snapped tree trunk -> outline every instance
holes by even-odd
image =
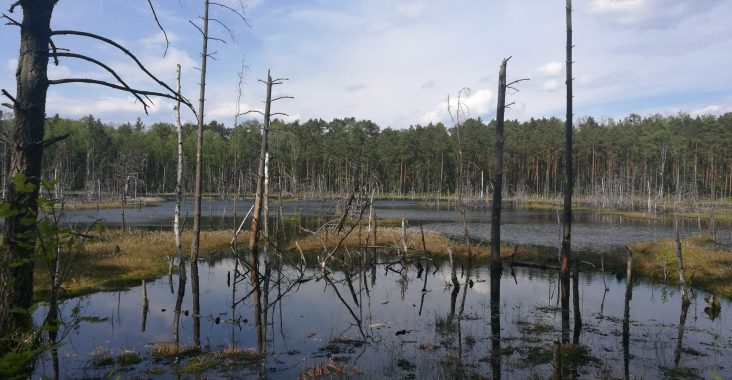
[[[502,267],[500,252],[500,233],[502,190],[503,157],[504,135],[504,118],[506,105],[505,101],[505,97],[507,85],[506,75],[507,63],[510,58],[504,58],[499,70],[498,98],[497,107],[495,139],[495,152],[494,165],[493,194],[491,216],[491,267],[498,269]]]
[[[51,32],[50,25],[55,0],[23,0],[18,2],[23,11],[23,18],[20,28],[20,50],[16,74],[17,92],[13,102],[15,121],[6,201],[12,213],[5,216],[2,255],[0,263],[0,355],[6,350],[3,338],[31,326],[32,322],[29,316],[10,312],[13,308],[29,309],[32,305],[33,293],[33,256],[36,238],[37,201],[42,164],[45,109],[48,82],[47,73]]]

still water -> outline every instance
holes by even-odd
[[[623,275],[590,271],[580,272],[573,286],[571,307],[563,311],[560,303],[561,285],[556,271],[505,267],[502,274],[491,274],[490,268],[480,260],[455,262],[459,287],[451,286],[452,265],[444,259],[416,258],[406,262],[389,251],[351,250],[324,273],[315,266],[315,258],[308,256],[304,265],[299,255],[273,255],[259,261],[262,284],[257,298],[247,268],[230,255],[222,254],[197,264],[200,312],[194,313],[191,266],[187,265],[187,281],[182,289],[177,273],[126,291],[98,293],[65,301],[60,307],[65,320],[73,320],[72,314],[99,317],[101,321],[83,322],[68,331],[58,351],[57,370],[61,378],[200,378],[296,378],[326,367],[346,378],[542,378],[549,378],[559,373],[575,378],[643,378],[732,376],[732,319],[729,314],[732,303],[721,299],[720,308],[711,308],[703,291],[693,291],[691,305],[684,309],[676,287],[635,281],[629,287]],[[670,236],[673,228],[668,224],[631,221],[578,212],[574,230],[575,250],[611,254],[628,242]],[[213,368],[191,374],[189,357],[154,359],[150,354],[156,346],[175,341],[176,302],[181,294],[179,341],[184,346],[198,341],[205,350],[221,352],[234,347],[264,352],[264,359],[256,363]],[[508,242],[556,249],[560,238],[555,211],[504,211],[503,237]],[[444,208],[424,207],[412,202],[377,202],[379,218],[409,218],[410,224],[450,234],[461,234],[457,211]],[[337,206],[328,202],[284,202],[282,215],[293,216],[287,223],[305,223],[312,217],[332,216]],[[127,211],[127,222],[146,228],[168,228],[172,207],[168,205]],[[477,210],[468,214],[470,233],[477,240],[488,239],[490,212]],[[224,203],[212,201],[208,223],[232,224]],[[140,354],[142,362],[128,365],[97,359],[102,356],[114,358],[127,349]],[[35,374],[53,377],[55,370],[50,354],[38,366]],[[564,338],[579,344],[580,350],[555,352],[556,343]],[[119,210],[102,210],[97,216],[114,225]],[[696,233],[696,222],[683,227],[686,234]],[[70,214],[70,220],[82,220],[84,213]],[[46,315],[43,307],[36,314],[38,319]],[[258,330],[257,314],[265,321]],[[236,275],[235,267],[246,276]]]

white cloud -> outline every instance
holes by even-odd
[[[18,59],[13,58],[6,61],[6,70],[13,72],[17,69],[18,63]]]
[[[562,74],[564,70],[564,66],[561,62],[553,61],[545,64],[536,69],[536,72],[543,76],[548,77],[558,76]]]
[[[549,81],[545,81],[542,85],[542,89],[546,91],[551,92],[558,90],[561,86],[560,82],[556,80],[547,80]]]
[[[415,2],[416,3],[403,4],[397,5],[396,10],[401,14],[409,18],[417,18],[422,14],[425,9],[425,5],[423,3]]]
[[[679,21],[710,10],[720,3],[720,0],[593,0],[587,8],[590,13],[598,15],[605,19],[624,26],[659,28],[666,28]]]
[[[726,105],[713,104],[702,108],[691,111],[690,114],[695,116],[708,115],[721,115],[728,112],[732,112],[732,106]]]
[[[115,97],[102,96],[89,98],[76,97],[72,98],[61,95],[55,91],[49,91],[47,98],[47,113],[52,114],[56,113],[64,115],[69,115],[77,117],[90,114],[99,115],[112,113],[119,114],[133,114],[136,116],[144,113],[143,107],[133,96]],[[170,102],[156,99],[148,110],[148,114],[153,114],[163,111],[169,111],[172,113],[173,104]]]
[[[484,116],[494,111],[495,106],[494,101],[494,95],[492,91],[487,89],[482,89],[467,94],[463,94],[459,100],[461,106],[464,113],[464,118],[475,118]],[[447,101],[443,102],[434,109],[423,114],[419,120],[421,124],[425,124],[441,122],[447,122],[451,119],[448,110],[448,106]],[[458,105],[458,99],[455,97],[450,97],[450,104],[453,114]]]

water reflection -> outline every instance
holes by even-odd
[[[666,298],[657,296],[665,287],[609,276],[605,283],[597,273],[575,271],[568,282],[558,278],[556,271],[514,267],[512,276],[504,276],[477,259],[472,264],[463,259],[415,258],[411,260],[371,249],[343,251],[322,272],[314,258],[282,255],[271,249],[256,262],[257,272],[251,270],[251,257],[221,258],[207,262],[179,264],[179,273],[173,275],[176,291],[170,295],[168,277],[147,283],[148,311],[140,314],[140,300],[145,298],[143,286],[125,292],[96,294],[62,304],[61,317],[68,317],[71,302],[82,302],[84,314],[115,317],[100,324],[85,324],[75,333],[37,368],[37,375],[53,376],[56,369],[60,378],[102,376],[114,367],[89,367],[90,353],[102,349],[117,353],[121,348],[135,350],[146,357],[154,345],[172,340],[179,346],[198,345],[204,349],[218,351],[231,347],[246,347],[265,353],[264,361],[251,370],[254,375],[275,378],[294,378],[310,368],[335,362],[360,371],[348,376],[368,378],[377,374],[400,378],[468,377],[479,374],[500,378],[550,377],[555,374],[566,377],[656,378],[665,376],[667,369],[692,367],[701,375],[715,368],[721,376],[729,375],[732,349],[731,319],[722,312],[714,318],[689,319],[683,309],[679,315],[679,294],[669,287]],[[181,358],[180,365],[167,367],[146,358],[141,364],[125,369],[126,376],[150,377],[149,368],[162,369],[167,377],[175,377],[191,358]],[[578,361],[566,351],[573,346],[586,347]],[[259,276],[259,302],[250,277]],[[194,309],[197,297],[199,309],[187,314],[182,305],[190,303]],[[214,369],[199,376],[214,377],[226,376]],[[703,353],[686,362],[687,352]],[[199,284],[188,293],[186,287],[195,280]],[[633,321],[629,320],[631,297],[633,301]],[[730,305],[727,300],[717,300],[723,308]],[[693,300],[704,305],[702,293]],[[567,308],[561,307],[566,293]]]

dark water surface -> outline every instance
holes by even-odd
[[[492,272],[484,262],[460,260],[455,265],[459,288],[451,286],[451,264],[444,259],[415,259],[408,263],[388,251],[350,250],[339,265],[329,266],[327,276],[315,266],[315,258],[308,255],[306,267],[297,255],[271,255],[266,266],[263,258],[258,263],[262,284],[257,298],[249,276],[234,276],[234,266],[245,272],[233,257],[225,255],[198,263],[200,313],[193,313],[192,270],[189,264],[180,311],[179,344],[192,345],[197,339],[206,350],[222,351],[236,346],[266,353],[261,363],[210,369],[201,373],[184,373],[192,358],[154,360],[149,356],[154,346],[175,341],[176,302],[180,291],[178,275],[165,276],[147,284],[147,309],[141,285],[128,291],[99,293],[64,301],[60,313],[67,322],[77,308],[80,315],[104,318],[100,323],[84,322],[69,331],[57,353],[60,378],[108,377],[137,378],[295,378],[313,368],[348,368],[347,378],[515,378],[549,378],[556,374],[579,378],[695,378],[711,378],[713,373],[725,378],[732,376],[732,303],[721,299],[719,308],[711,308],[703,291],[693,291],[691,305],[683,307],[677,287],[634,281],[630,287],[622,275],[584,271],[574,281],[570,308],[562,309],[560,300],[563,289],[556,271],[527,268],[505,268],[501,274]],[[574,249],[595,253],[611,253],[628,242],[670,236],[673,228],[668,224],[630,221],[578,212],[574,230]],[[555,211],[505,210],[502,231],[505,241],[556,249],[560,239]],[[410,224],[455,235],[462,233],[455,210],[421,207],[413,202],[380,202],[377,211],[380,218],[409,218]],[[292,225],[312,217],[333,215],[336,207],[330,202],[283,202],[283,213]],[[167,205],[127,211],[127,222],[145,228],[169,228],[173,206]],[[469,212],[470,235],[479,239],[489,239],[489,211]],[[125,349],[141,354],[142,362],[130,365],[97,360],[100,356],[116,357]],[[36,375],[54,377],[54,363],[50,354],[37,366]],[[224,204],[212,201],[210,224],[220,223]],[[119,210],[103,210],[95,215],[114,225]],[[556,349],[556,342],[564,339],[577,344]],[[685,234],[696,233],[697,224],[684,225]],[[256,322],[258,314],[268,321],[258,330]],[[84,213],[70,214],[71,221],[82,221]],[[43,306],[36,314],[38,319],[46,316]],[[243,216],[250,203],[237,213]]]

